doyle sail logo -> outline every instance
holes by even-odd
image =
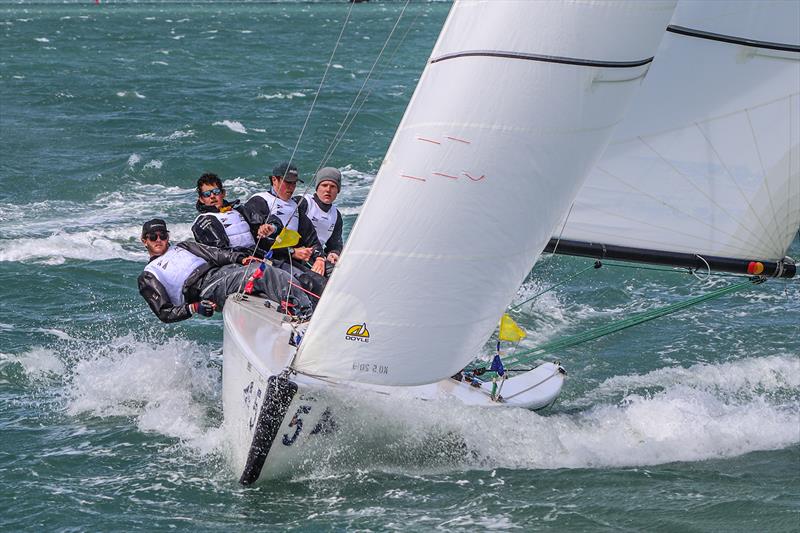
[[[346,340],[368,343],[370,335],[365,322],[361,324],[356,324],[349,327],[346,332],[345,337]]]

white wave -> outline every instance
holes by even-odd
[[[358,215],[360,212],[362,208],[361,206],[352,206],[350,207],[338,207],[339,212],[344,216],[354,215]]]
[[[59,230],[47,236],[23,238],[0,241],[0,261],[33,262],[53,265],[62,264],[68,260],[89,260],[96,261],[118,259],[145,263],[147,256],[146,252],[139,240],[141,225],[129,225],[109,228],[70,232]],[[191,239],[191,223],[174,224],[169,223],[172,241]],[[144,220],[148,217],[138,217]]]
[[[138,153],[134,153],[128,158],[127,165],[132,168],[133,167],[141,161],[141,157]]]
[[[344,68],[343,65],[339,64],[332,64],[331,67],[335,69],[342,69]]]
[[[16,363],[20,365],[29,379],[36,380],[42,380],[63,375],[66,371],[66,367],[55,351],[38,346],[34,346],[29,350],[18,355],[3,354],[0,365],[4,366],[11,363]]]
[[[455,402],[420,402],[353,394],[332,409],[338,430],[309,448],[308,467],[313,475],[327,475],[333,470],[372,469],[408,471],[483,468],[539,469],[631,467],[731,457],[755,451],[780,449],[800,444],[800,394],[797,357],[779,357],[694,367],[697,378],[687,383],[678,382],[670,372],[653,373],[647,381],[658,384],[663,390],[649,395],[632,394],[615,403],[597,403],[582,411],[543,416],[526,410],[497,408],[469,408]],[[638,382],[639,376],[613,378]],[[752,381],[736,376],[753,372]],[[763,379],[757,372],[775,374]]]
[[[191,129],[185,130],[177,130],[166,136],[161,136],[151,132],[144,133],[135,135],[138,139],[143,139],[161,141],[172,141],[188,137],[192,137],[195,135],[195,131]]]
[[[304,98],[306,95],[300,92],[296,92],[286,93],[279,92],[272,94],[261,94],[257,95],[256,99],[265,99],[269,100],[274,99],[286,99],[290,100],[294,98]]]
[[[137,92],[139,91],[118,91],[117,93],[116,91],[116,96],[123,98],[129,97],[127,98],[129,98],[133,97],[139,99],[144,99],[147,97]]]
[[[142,167],[145,169],[161,169],[163,165],[163,162],[159,160],[151,160]]]
[[[208,352],[194,342],[174,339],[155,345],[126,336],[114,339],[91,355],[84,355],[72,369],[66,392],[66,412],[71,415],[106,417],[126,416],[134,419],[139,430],[178,438],[195,448],[202,450],[212,450],[217,447],[220,436],[218,429],[209,420],[207,412],[209,402],[216,402],[219,388],[220,374],[219,368],[208,364]]]
[[[39,37],[41,38],[35,38],[35,41],[42,43],[49,43],[50,41],[49,39],[44,37]]]
[[[67,333],[61,330],[56,329],[52,328],[35,328],[34,331],[35,331],[52,335],[62,340],[72,340],[73,338]]]
[[[169,64],[168,62],[162,61],[152,61],[151,64],[156,65],[168,66]]]
[[[217,126],[224,126],[237,133],[241,133],[244,134],[248,132],[241,122],[235,121],[225,120],[223,121],[214,122],[212,125]]]
[[[9,241],[0,241],[0,261],[32,261],[52,265],[64,263],[67,259],[90,260],[104,260],[120,258],[133,261],[137,261],[146,259],[144,252],[135,252],[125,248],[119,237],[120,229],[114,230],[92,230],[83,232],[69,233],[60,230],[53,234],[46,237],[28,238],[21,238]],[[133,228],[128,228],[127,237],[139,233]]]

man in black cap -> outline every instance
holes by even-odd
[[[244,266],[255,259],[239,251],[218,248],[188,241],[180,242],[171,247],[166,222],[161,219],[153,219],[143,224],[141,240],[151,256],[149,262],[138,279],[139,292],[159,319],[167,323],[188,319],[195,313],[211,317],[216,309],[222,309],[228,296],[238,291],[244,284],[247,271]],[[280,303],[285,311],[302,316],[310,314],[312,308],[309,300],[301,291],[292,289],[291,277],[282,271],[266,265],[262,276],[253,280],[254,291]]]
[[[300,242],[294,247],[274,250],[272,258],[277,266],[295,275],[307,290],[319,295],[324,287],[325,260],[314,226],[308,218],[298,210],[297,204],[292,198],[298,181],[302,181],[299,176],[296,166],[283,162],[275,167],[270,177],[272,189],[254,195],[245,203],[244,212],[260,248],[266,253],[275,241],[269,237],[269,226],[268,222],[270,215],[276,216],[285,228],[298,232],[300,236]],[[308,274],[309,269],[317,275]]]
[[[342,234],[343,224],[342,217],[334,203],[341,189],[341,172],[333,167],[324,167],[315,174],[315,192],[296,197],[300,213],[307,216],[314,226],[320,244],[323,248],[325,263],[325,275],[329,276],[340,256],[343,246]]]

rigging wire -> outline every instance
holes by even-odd
[[[351,15],[355,2],[351,2],[344,21],[328,61],[319,85],[316,91],[310,107],[288,162],[287,171],[294,158],[307,126],[330,68],[333,62],[333,59],[341,41]],[[248,265],[237,293],[242,294],[244,289],[244,281],[249,275],[249,265]],[[255,244],[252,255],[256,253],[263,237],[259,237]],[[289,221],[294,215],[294,211],[289,215]],[[290,286],[287,286],[286,295],[290,290]],[[295,205],[295,212],[299,206]]]
[[[368,99],[372,92],[372,88],[368,91],[351,117],[351,113],[355,105],[369,81],[384,51],[396,29],[410,1],[411,0],[407,0],[403,8],[385,42],[368,73],[363,83],[341,123],[331,143],[322,158],[319,164],[318,170],[326,165],[341,142],[355,119]],[[385,73],[387,66],[391,64],[398,50],[405,40],[408,34],[422,11],[418,11],[417,15],[414,18],[399,41],[383,68],[381,75]]]

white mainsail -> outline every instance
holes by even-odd
[[[294,364],[295,370],[312,375],[386,385],[413,385],[434,382],[456,372],[478,354],[516,290],[540,254],[555,224],[565,213],[590,169],[597,161],[641,81],[674,10],[674,2],[565,1],[557,2],[473,0],[455,3],[346,246],[341,260],[315,313]]]
[[[581,190],[563,228],[559,223],[552,232],[562,240],[746,260],[775,261],[782,259],[800,226],[800,1],[715,1],[680,2],[645,82],[610,145]]]

